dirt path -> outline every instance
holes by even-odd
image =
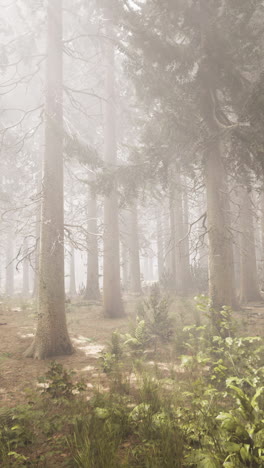
[[[44,361],[36,361],[21,357],[34,336],[36,321],[32,310],[22,310],[18,307],[11,310],[0,310],[0,406],[13,406],[25,401],[27,389],[34,389],[37,385],[38,378],[44,375],[50,365],[50,360]],[[102,350],[109,340],[113,331],[117,329],[121,331],[127,330],[129,319],[113,320],[103,319],[101,307],[95,306],[83,307],[74,308],[67,316],[70,335],[75,347],[76,352],[71,356],[56,358],[56,361],[61,363],[67,368],[77,371],[79,379],[83,378],[91,388],[95,385],[104,385],[104,376],[101,371],[98,359]]]

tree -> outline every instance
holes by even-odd
[[[124,312],[121,295],[120,274],[119,230],[118,209],[118,196],[116,182],[114,181],[111,192],[105,196],[104,203],[104,256],[103,279],[103,305],[105,315],[112,318],[124,316]],[[105,116],[105,148],[104,159],[107,166],[111,172],[115,168],[117,161],[116,124],[116,116],[115,71],[115,48],[112,41],[110,23],[107,27],[107,32],[110,38],[106,45],[106,93]]]
[[[130,291],[133,293],[140,294],[141,292],[140,262],[139,255],[139,249],[138,226],[138,222],[137,201],[135,200],[131,202],[129,209],[128,220],[129,220],[127,228],[128,228],[129,255],[129,267]]]
[[[88,200],[88,205],[87,203],[88,211],[88,225],[87,258],[87,270],[86,287],[84,297],[88,300],[100,300],[99,277],[99,270],[98,247],[98,223],[97,200],[96,195],[93,190],[89,187]]]
[[[70,297],[73,297],[77,295],[76,286],[76,281],[75,262],[75,250],[73,246],[71,247],[70,258],[70,280],[69,291]]]
[[[240,193],[239,197],[240,205],[240,232],[241,230],[240,239],[240,299],[243,304],[251,301],[258,301],[262,299],[260,293],[257,268],[256,251],[254,226],[253,207],[253,203],[251,195],[247,186],[240,188]]]
[[[28,242],[26,237],[24,238],[23,249],[23,282],[22,293],[25,298],[27,298],[29,295],[29,291],[30,287],[29,282],[29,269],[30,265],[28,255]]]
[[[10,225],[7,232],[6,253],[6,295],[12,297],[14,294],[14,232],[12,228],[12,225]]]
[[[38,302],[38,319],[36,335],[32,344],[25,354],[28,357],[33,357],[37,359],[42,359],[61,354],[71,354],[73,350],[67,329],[65,310],[64,263],[64,224],[63,169],[63,104],[62,100],[63,80],[62,37],[63,24],[62,19],[62,0],[49,0],[47,7],[48,21],[46,93],[45,122],[45,150],[44,154],[42,196],[41,225],[40,256]]]
[[[127,51],[127,68],[134,81],[139,97],[151,110],[151,118],[147,121],[153,130],[156,118],[160,141],[154,148],[149,139],[147,143],[152,150],[153,164],[157,165],[157,158],[167,168],[176,162],[191,174],[196,166],[205,173],[208,202],[207,213],[209,248],[209,288],[213,306],[218,309],[225,305],[235,306],[237,302],[235,297],[232,235],[230,229],[228,190],[227,179],[232,168],[228,162],[235,159],[237,163],[242,159],[239,154],[230,155],[228,144],[232,130],[242,128],[245,123],[241,119],[243,104],[249,95],[248,64],[255,70],[259,58],[260,48],[255,45],[262,33],[260,25],[256,28],[255,13],[261,13],[256,2],[241,1],[238,8],[237,2],[223,2],[202,0],[198,2],[167,1],[162,3],[155,0],[130,5],[126,3],[122,9],[121,2],[117,0],[116,5],[117,14],[122,15],[127,34],[122,44]],[[171,215],[172,224],[176,224]],[[215,171],[220,171],[217,178]]]

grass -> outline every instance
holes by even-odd
[[[41,380],[42,386],[38,392],[28,392],[25,404],[14,408],[5,418],[0,416],[0,462],[3,467],[33,466],[38,467],[121,468],[220,468],[261,467],[264,463],[264,370],[262,366],[264,345],[260,337],[240,337],[230,319],[231,311],[224,309],[219,316],[219,334],[215,334],[208,317],[208,310],[200,305],[198,312],[188,303],[189,313],[175,313],[174,305],[157,297],[143,306],[137,322],[131,325],[129,332],[122,334],[115,332],[100,360],[106,383],[104,388],[90,390],[84,382],[79,382],[79,375],[65,370],[59,363],[52,363],[48,371]],[[164,330],[160,323],[166,323]]]

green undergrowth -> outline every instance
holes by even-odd
[[[171,316],[169,299],[161,297],[156,289],[150,299],[139,308],[137,321],[127,334],[114,333],[107,349],[101,356],[100,365],[107,381],[107,388],[96,389],[92,392],[88,390],[85,382],[78,382],[78,376],[64,369],[60,364],[53,362],[45,376],[41,380],[41,386],[37,394],[28,394],[27,404],[0,414],[0,464],[4,467],[30,466],[41,467],[118,468],[217,468],[264,467],[264,370],[263,366],[264,344],[260,337],[238,337],[230,308],[225,308],[220,312],[211,311],[206,298],[197,298],[197,314],[203,318],[193,325],[182,327]]]

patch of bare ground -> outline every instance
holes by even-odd
[[[43,376],[49,367],[51,360],[40,361],[24,358],[23,354],[33,339],[36,323],[33,309],[3,306],[0,311],[0,407],[10,407],[25,402],[27,389],[36,389],[39,377]],[[110,339],[112,332],[117,329],[124,332],[128,329],[129,317],[113,320],[107,319],[103,317],[101,305],[95,305],[82,303],[68,306],[67,317],[70,335],[75,349],[74,355],[68,356],[58,356],[55,360],[67,368],[76,371],[78,380],[83,379],[87,384],[88,388],[102,386],[106,384],[104,375],[101,370],[98,360],[101,352]]]
[[[36,389],[38,382],[38,378],[44,375],[48,369],[52,360],[38,361],[24,358],[23,354],[33,339],[36,323],[36,317],[34,313],[34,305],[29,303],[21,307],[12,305],[0,304],[0,407],[12,407],[25,402],[27,398],[27,391]],[[130,297],[126,302],[127,317],[113,320],[104,318],[101,305],[90,304],[85,301],[67,305],[67,319],[71,338],[76,352],[70,356],[60,356],[54,359],[68,369],[76,371],[76,379],[85,381],[92,394],[94,388],[108,388],[107,377],[102,371],[99,361],[100,353],[109,342],[113,331],[118,330],[122,333],[126,333],[129,328],[129,323],[135,318],[138,299]],[[235,312],[235,317],[242,335],[253,336],[264,335],[264,304],[251,303],[240,312]],[[173,315],[177,313],[177,319],[183,325],[194,323],[193,306],[190,301],[175,301],[173,307]],[[174,362],[175,369],[167,362],[170,357],[167,348],[160,352],[158,367],[164,375],[168,375],[172,372],[182,372]],[[154,363],[150,354],[150,368]]]

